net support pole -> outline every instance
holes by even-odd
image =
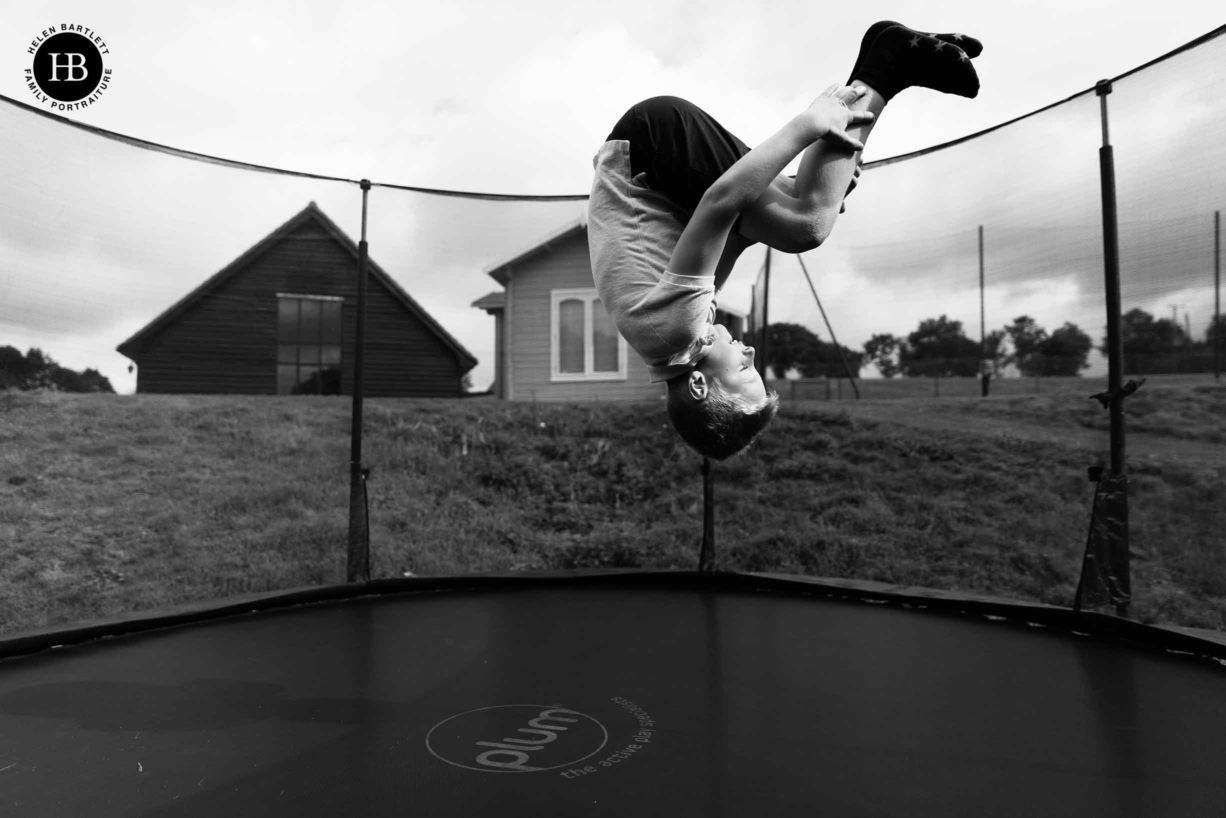
[[[764,285],[765,265],[765,259],[751,290],[751,313],[749,319],[751,329],[750,338],[750,343],[760,351],[764,349],[762,342],[765,335],[765,330],[761,318],[765,317],[764,308],[764,303],[758,303],[762,300],[759,290],[759,282]],[[765,384],[765,358],[763,354],[757,354],[754,360],[754,366]]]
[[[1095,87],[1100,100],[1103,142],[1100,152],[1100,169],[1102,194],[1106,308],[1107,312],[1108,384],[1110,423],[1110,474],[1117,479],[1118,490],[1110,495],[1106,516],[1111,568],[1124,596],[1116,605],[1117,615],[1127,616],[1130,590],[1129,539],[1123,403],[1125,395],[1121,388],[1123,362],[1119,268],[1118,226],[1113,152],[1109,137],[1107,97],[1113,90],[1110,80],[1101,80]]]
[[[988,359],[986,337],[985,290],[984,245],[984,229],[981,224],[978,228],[978,249],[980,304],[981,330],[981,394],[984,398],[989,396],[990,373]]]
[[[1221,265],[1220,228],[1220,209],[1214,213],[1214,321],[1214,366],[1215,380],[1221,377],[1221,351],[1223,328],[1221,321],[1220,302],[1220,269]]]
[[[703,457],[701,470],[703,481],[703,535],[699,561],[699,572],[711,572],[715,570],[714,539],[714,489],[712,464],[709,458]]]
[[[364,374],[364,350],[366,330],[366,309],[368,268],[367,217],[368,194],[371,187],[370,181],[363,179],[361,183],[362,199],[361,236],[358,248],[358,294],[355,343],[351,429],[350,490],[347,574],[347,582],[370,582],[369,530],[365,497],[366,472],[362,469],[362,449]]]
[[[765,257],[762,315],[762,332],[760,340],[760,351],[762,363],[761,377],[765,386],[769,369],[769,306],[771,259],[771,248],[767,245]]]

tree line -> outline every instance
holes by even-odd
[[[17,348],[10,346],[0,346],[0,389],[13,389],[22,390],[45,389],[68,392],[89,393],[98,392],[115,393],[109,379],[90,367],[81,372],[77,372],[60,365],[40,349],[31,348],[24,355]]]
[[[1088,357],[1095,347],[1090,336],[1071,321],[1049,332],[1028,315],[1017,316],[1008,326],[987,333],[982,341],[966,336],[962,322],[943,316],[922,320],[916,330],[906,335],[874,334],[860,351],[825,341],[804,326],[788,323],[771,324],[768,329],[767,366],[778,380],[794,369],[804,378],[846,378],[848,368],[855,377],[870,363],[884,377],[957,377],[998,376],[1011,365],[1024,377],[1075,376],[1089,366]],[[1226,339],[1226,319],[1212,321],[1201,340],[1192,339],[1176,319],[1157,318],[1142,309],[1134,309],[1123,315],[1121,322],[1125,370],[1132,373],[1213,372],[1215,343]],[[1106,355],[1107,341],[1104,335],[1097,348]]]

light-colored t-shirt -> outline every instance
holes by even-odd
[[[691,369],[696,354],[713,339],[716,304],[715,276],[680,276],[666,270],[684,225],[684,215],[667,197],[647,186],[640,177],[631,179],[629,141],[611,140],[602,145],[593,161],[595,173],[589,204],[588,237],[592,271],[599,296],[623,337],[647,364],[652,382],[665,381]]]

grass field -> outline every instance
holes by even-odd
[[[0,634],[263,590],[343,581],[347,532],[350,402],[334,398],[79,395],[0,392]],[[787,401],[774,427],[750,455],[716,466],[716,541],[720,568],[857,578],[1070,605],[1083,552],[1093,487],[1084,476],[1096,460],[1063,433],[1105,426],[1106,411],[1076,390],[975,400]],[[480,399],[461,401],[367,400],[364,461],[369,468],[373,571],[380,576],[593,567],[695,568],[702,521],[699,459],[677,442],[657,404],[535,405]],[[1131,463],[1134,616],[1143,621],[1226,630],[1226,461],[1220,457],[1226,388],[1202,379],[1195,385],[1148,385],[1128,403],[1130,428],[1208,453],[1198,463],[1158,454]],[[1010,432],[1037,426],[1050,431],[1040,439]],[[927,412],[942,419],[941,427],[920,423]]]

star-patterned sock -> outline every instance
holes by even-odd
[[[950,41],[956,37],[971,45],[977,55],[983,50],[980,41],[961,35],[931,35],[899,25],[892,25],[879,32],[853,71],[852,79],[873,87],[888,101],[907,87],[920,86],[947,93],[973,98],[979,91],[978,76],[970,61],[970,52]]]
[[[878,36],[888,28],[903,25],[894,21],[885,20],[875,23],[868,28],[862,40],[861,46],[851,73],[848,80],[848,85],[854,80],[874,42]],[[970,58],[976,58],[982,53],[983,47],[980,41],[972,37],[958,33],[934,33],[917,31],[915,33],[934,38],[958,47],[965,51]]]

